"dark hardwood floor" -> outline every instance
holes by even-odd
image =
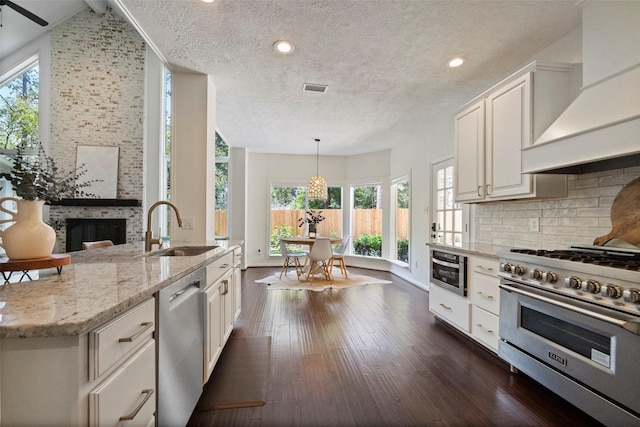
[[[388,273],[351,268],[350,272],[392,280],[392,284],[375,284],[341,290],[309,291],[268,291],[267,286],[253,281],[278,272],[280,268],[251,268],[242,273],[242,312],[234,327],[233,336],[272,336],[272,358],[266,405],[261,407],[195,412],[188,425],[192,427],[203,426],[532,426],[599,426],[595,420],[524,375],[512,375],[506,363],[438,320],[428,310],[428,293]]]

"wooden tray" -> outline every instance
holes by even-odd
[[[71,263],[71,256],[68,254],[52,254],[51,256],[44,258],[20,260],[14,260],[4,257],[0,257],[0,271],[7,284],[11,276],[12,272],[21,271],[23,275],[20,280],[21,281],[25,276],[31,280],[28,271],[33,270],[37,270],[51,268],[56,268],[59,275],[60,274],[63,266]]]

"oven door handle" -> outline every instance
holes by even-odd
[[[460,269],[460,265],[439,260],[432,257],[432,262],[436,264],[452,268]]]
[[[513,292],[519,294],[560,307],[564,309],[598,319],[623,328],[637,335],[640,335],[640,322],[632,320],[623,320],[578,307],[530,292],[506,285],[500,284],[499,287],[508,292]]]

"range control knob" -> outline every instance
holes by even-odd
[[[541,269],[535,268],[536,269],[532,270],[530,274],[531,278],[535,279],[536,280],[541,280],[543,279],[544,273]]]
[[[516,274],[521,276],[525,274],[527,270],[526,267],[525,267],[521,265],[517,265],[513,267],[513,272]]]
[[[571,276],[571,277],[565,279],[565,286],[569,288],[580,290],[582,287],[582,281],[579,277],[575,276]]]
[[[594,280],[587,280],[586,283],[586,288],[589,293],[595,294],[599,294],[601,291],[601,286],[599,282]]]
[[[632,289],[625,289],[623,293],[623,297],[625,302],[636,303],[640,303],[640,289],[636,289],[630,288]]]
[[[615,299],[620,298],[622,295],[622,290],[619,286],[612,284],[609,283],[601,286],[601,295]]]
[[[550,283],[555,283],[558,281],[558,277],[557,273],[551,271],[546,273],[546,281]]]
[[[505,263],[501,265],[501,268],[504,273],[505,272],[511,273],[512,272],[513,264],[507,263]]]

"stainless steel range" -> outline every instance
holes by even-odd
[[[511,364],[513,370],[520,370],[606,425],[617,426],[640,425],[640,250],[589,246],[573,246],[566,250],[515,250],[500,253],[500,330],[499,355]]]

